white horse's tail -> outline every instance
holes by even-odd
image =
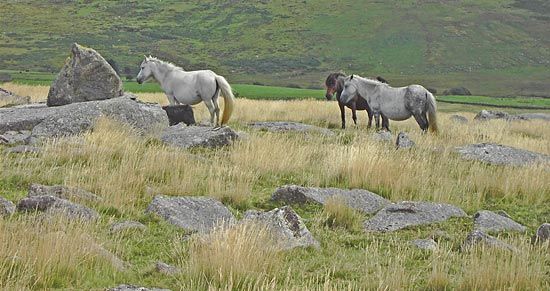
[[[426,90],[427,105],[428,109],[427,107],[428,118],[429,128],[431,132],[438,132],[437,118],[436,114],[437,108],[436,101],[434,96],[431,92],[427,91]]]
[[[235,98],[232,92],[232,90],[229,84],[225,78],[221,76],[217,75],[216,75],[215,79],[221,91],[221,94],[224,98],[224,106],[222,118],[221,123],[222,126],[226,124],[229,120],[232,114],[234,107]]]

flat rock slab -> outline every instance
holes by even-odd
[[[79,188],[63,186],[64,185],[56,185],[50,186],[38,184],[30,184],[28,192],[28,197],[48,195],[68,200],[74,200],[97,201],[101,201],[102,198],[88,191]]]
[[[108,62],[98,53],[93,49],[84,47],[74,43],[71,47],[71,55],[52,84],[49,91],[47,102],[47,106],[57,106],[80,102],[109,99],[122,96],[123,92],[122,82],[118,75]]]
[[[111,225],[109,230],[111,234],[112,234],[131,231],[142,231],[146,230],[146,226],[139,222],[135,221],[123,221],[119,222],[116,222]]]
[[[139,286],[123,284],[113,288],[108,289],[108,291],[172,291],[169,289],[152,288],[142,287],[137,287]]]
[[[262,223],[266,225],[274,237],[280,244],[280,249],[287,250],[299,247],[312,247],[319,248],[320,244],[309,231],[298,214],[289,206],[286,206],[265,212],[250,210],[245,213],[243,221],[252,221]]]
[[[73,203],[67,200],[52,196],[45,195],[43,196],[35,196],[24,198],[18,203],[17,208],[18,211],[26,211],[24,212],[37,211],[46,212],[50,214],[55,214],[60,213],[70,218],[76,218],[86,220],[95,220],[100,216],[93,210],[79,204]]]
[[[419,202],[405,201],[400,203],[390,204],[381,210],[369,220],[365,221],[364,225],[365,231],[370,231],[389,232],[405,228],[411,226],[430,224],[445,221],[452,217],[465,217],[466,213],[461,209],[453,205],[428,202]]]
[[[324,205],[328,199],[335,196],[343,200],[346,205],[351,208],[367,214],[373,214],[387,205],[390,204],[390,201],[376,194],[366,190],[360,189],[351,189],[351,190],[335,188],[324,188],[304,187],[293,185],[286,185],[276,189],[271,198],[274,201],[279,201],[291,204],[302,204],[311,203]]]
[[[488,233],[494,232],[515,231],[520,232],[524,232],[528,229],[526,227],[514,221],[510,218],[490,211],[485,210],[481,210],[474,214],[474,229],[479,230]]]
[[[0,197],[0,218],[12,215],[15,212],[16,208],[15,204],[12,202],[2,197]]]
[[[247,124],[251,127],[258,130],[262,130],[272,132],[315,132],[320,133],[324,135],[335,135],[335,133],[328,129],[306,124],[295,122],[277,121],[272,122],[254,122]]]
[[[460,147],[457,147],[456,150],[464,159],[481,161],[487,163],[495,165],[505,165],[522,166],[532,164],[539,162],[550,162],[550,157],[546,155],[525,150],[497,144],[489,143],[481,143],[479,144],[473,144]]]
[[[433,251],[437,249],[437,246],[438,248],[437,242],[432,239],[417,239],[410,241],[410,244],[418,248],[418,249],[427,250]]]
[[[222,223],[232,223],[236,220],[227,207],[220,202],[212,198],[206,197],[170,197],[157,195],[146,209],[147,213],[155,213],[170,223],[186,230],[204,233],[210,231],[216,226]]]
[[[535,243],[539,243],[550,242],[550,223],[543,223],[537,230],[535,234],[532,238],[532,242]]]
[[[177,125],[171,126],[164,130],[161,136],[161,140],[167,144],[183,148],[205,147],[214,148],[229,145],[239,138],[237,133],[228,127],[224,127],[216,129],[205,126],[186,126],[182,123]]]
[[[464,251],[466,251],[477,245],[482,244],[492,247],[500,248],[505,249],[512,251],[518,250],[513,246],[487,234],[482,231],[478,230],[474,230],[474,231],[468,234],[461,248]]]
[[[129,125],[141,132],[152,132],[168,126],[168,119],[164,111],[159,105],[145,103],[134,100],[136,96],[128,94],[121,97],[106,100],[85,102],[54,107],[36,106],[29,106],[0,109],[0,134],[10,131],[21,131],[26,130],[31,131],[30,139],[49,138],[76,135],[88,130],[93,127],[98,118],[107,117],[119,122]]]

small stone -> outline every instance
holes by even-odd
[[[393,137],[391,132],[387,131],[380,131],[373,134],[372,135],[373,140],[378,141],[389,142],[393,140]]]
[[[401,131],[398,135],[396,142],[396,146],[398,149],[401,148],[410,148],[414,146],[415,144],[415,142],[410,139],[406,133],[402,132]]]
[[[474,230],[473,232],[469,233],[467,237],[462,246],[463,251],[473,248],[472,247],[481,243],[491,247],[506,249],[512,251],[516,251],[517,249],[515,247],[485,233],[479,230]]]
[[[121,221],[123,222],[119,222],[113,223],[110,227],[110,233],[112,234],[131,231],[142,231],[146,230],[146,226],[139,222],[133,221]]]
[[[180,269],[174,266],[167,264],[163,262],[157,262],[155,266],[156,271],[162,274],[170,276],[173,275],[180,273],[181,271]]]
[[[110,291],[172,291],[169,289],[152,288],[140,287],[133,285],[131,285],[123,284],[116,287],[107,290]]]
[[[467,124],[468,123],[468,119],[465,117],[460,115],[454,114],[450,117],[451,120],[457,123],[463,124]]]
[[[543,223],[537,230],[535,234],[532,238],[532,242],[535,243],[546,243],[550,242],[550,223]]]
[[[436,250],[438,246],[436,242],[432,239],[416,239],[409,242],[411,243],[411,244],[420,249],[425,250],[429,250],[431,251]]]
[[[16,209],[16,207],[14,203],[2,197],[0,197],[0,218],[3,217],[11,216],[15,211]]]

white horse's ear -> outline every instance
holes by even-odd
[[[352,80],[354,76],[353,73],[350,78],[350,80]]]
[[[144,55],[145,59],[145,61],[148,61],[149,59],[150,58],[146,56],[148,55]]]

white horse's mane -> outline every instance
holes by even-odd
[[[358,78],[363,80],[374,85],[384,85],[389,86],[388,84],[377,80],[364,77],[362,77],[358,75],[353,75],[353,78]]]
[[[148,56],[147,58],[146,56],[146,61],[150,61],[152,62],[159,63],[168,67],[169,69],[174,70],[178,70],[185,71],[184,69],[170,62],[164,61],[156,57]]]

